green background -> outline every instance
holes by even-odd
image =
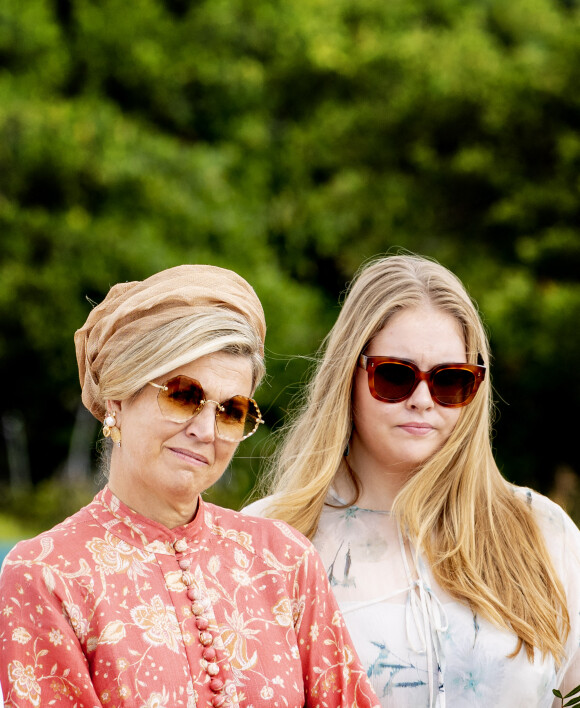
[[[177,263],[208,263],[233,268],[250,281],[262,300],[268,321],[267,358],[269,377],[256,394],[269,428],[243,444],[235,461],[209,498],[238,508],[276,440],[267,434],[278,427],[305,379],[314,352],[337,316],[341,292],[360,264],[373,255],[405,249],[436,258],[456,272],[479,303],[493,347],[492,375],[498,405],[494,446],[505,477],[552,495],[578,519],[578,405],[580,401],[580,8],[576,0],[207,0],[4,0],[0,7],[0,371],[2,381],[0,455],[0,536],[14,538],[50,526],[94,494],[97,428],[79,407],[80,392],[72,337],[91,309],[115,282],[139,279]]]

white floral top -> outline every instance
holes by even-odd
[[[62,524],[36,538],[17,545],[6,558],[0,576],[0,678],[4,687],[6,708],[122,708],[304,708],[379,708],[365,673],[355,655],[320,561],[309,541],[283,523],[249,517],[202,502],[195,519],[190,524],[171,530],[131,511],[106,488],[90,504]]]
[[[421,557],[415,565],[410,550],[400,535],[398,526],[388,512],[372,511],[356,507],[336,508],[325,506],[314,543],[322,558],[355,646],[383,708],[547,708],[561,704],[553,698],[552,689],[563,685],[570,689],[580,683],[580,531],[560,507],[545,497],[526,489],[518,489],[516,493],[525,495],[535,511],[557,571],[565,586],[572,629],[566,644],[567,660],[557,674],[552,658],[543,659],[538,654],[531,664],[522,650],[514,659],[506,658],[516,647],[515,635],[492,624],[449,596],[436,584]],[[252,514],[261,514],[266,506],[264,499],[244,510]],[[340,501],[331,493],[330,503]]]

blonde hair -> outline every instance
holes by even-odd
[[[245,317],[226,308],[209,307],[187,316],[178,318],[151,330],[133,344],[110,359],[102,369],[99,384],[99,392],[103,401],[128,399],[139,393],[147,383],[179,367],[212,353],[221,352],[249,358],[252,365],[252,392],[257,387],[265,372],[261,338]]]
[[[497,625],[514,631],[518,639],[513,656],[524,646],[530,661],[536,647],[544,656],[551,653],[558,665],[562,658],[564,642],[570,627],[563,587],[554,570],[542,535],[530,508],[514,494],[513,487],[503,479],[494,460],[490,443],[492,402],[491,382],[488,374],[473,402],[463,408],[458,422],[444,446],[420,466],[398,494],[393,510],[414,544],[428,559],[435,579],[445,591]],[[359,355],[395,313],[427,303],[457,319],[463,332],[468,362],[476,363],[480,354],[489,365],[489,349],[486,334],[476,308],[459,279],[439,263],[417,256],[383,256],[360,269],[349,289],[338,319],[323,343],[318,365],[301,408],[285,430],[283,441],[269,465],[266,477],[267,492],[272,495],[265,514],[288,522],[312,539],[330,486],[339,468],[352,430],[352,388]]]

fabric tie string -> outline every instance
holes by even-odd
[[[420,565],[413,553],[414,570],[417,577],[414,578],[409,563],[402,532],[399,527],[399,537],[402,557],[410,588],[406,610],[406,624],[407,638],[412,649],[417,653],[426,655],[429,686],[429,708],[445,708],[445,698],[442,635],[448,628],[448,620],[444,607],[424,580]],[[437,694],[434,689],[435,676],[437,681]]]

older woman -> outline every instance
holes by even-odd
[[[263,421],[252,395],[263,373],[264,318],[260,302],[251,287],[233,272],[209,266],[182,266],[158,273],[144,281],[115,285],[75,336],[84,404],[104,425],[104,433],[113,443],[107,485],[86,508],[51,530],[17,545],[6,559],[0,581],[0,673],[7,707],[53,706],[151,708],[212,706],[370,706],[378,703],[354,654],[320,562],[308,541],[284,524],[249,518],[204,502],[201,494],[223,474],[239,442],[253,434]]]
[[[580,532],[561,508],[536,492],[509,484],[501,475],[493,459],[490,437],[491,394],[488,343],[476,308],[457,277],[437,263],[416,256],[391,256],[369,263],[354,280],[326,346],[301,412],[292,423],[272,465],[271,496],[246,510],[285,520],[312,538],[323,559],[356,648],[384,708],[450,707],[455,708],[550,708],[558,685],[564,694],[580,683]]]

